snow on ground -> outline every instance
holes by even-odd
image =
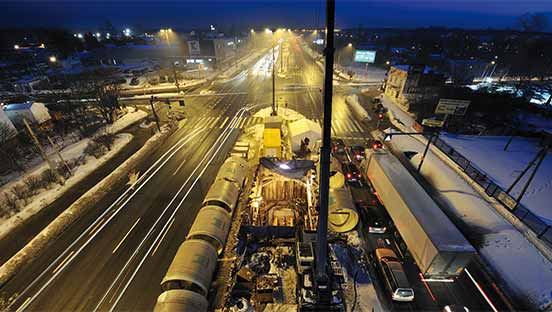
[[[348,307],[347,311],[362,312],[384,311],[379,301],[370,276],[367,270],[360,266],[357,260],[362,252],[359,248],[343,244],[331,244],[330,247],[333,254],[343,270],[343,274],[345,282],[343,286],[345,298]],[[356,237],[349,237],[347,241],[359,241],[357,232],[350,232],[349,234]],[[355,287],[356,289],[356,304],[355,301]],[[353,311],[353,305],[355,306]]]
[[[382,105],[388,109],[388,113],[390,121],[399,129],[405,132],[417,132],[413,127],[415,121],[411,115],[403,110],[397,105],[393,103],[389,97],[383,94],[379,98],[381,99]]]
[[[471,242],[479,242],[479,246],[475,246],[483,260],[492,268],[499,280],[499,284],[503,285],[519,300],[526,300],[531,306],[542,309],[552,305],[552,265],[527,238],[499,214],[453,169],[444,162],[430,150],[424,162],[421,172],[426,178],[440,193],[440,197],[449,205],[446,209],[447,214],[452,215],[470,229]],[[421,153],[424,148],[424,144],[410,136],[395,136],[391,142],[392,146],[401,151],[414,151]],[[412,159],[413,164],[418,164],[419,156]]]
[[[130,142],[133,136],[131,134],[123,133],[117,135],[111,150],[98,159],[90,156],[86,157],[86,162],[78,167],[73,169],[74,175],[67,179],[64,185],[56,185],[53,189],[45,190],[29,199],[29,204],[21,208],[20,212],[10,217],[0,219],[0,237],[2,237],[11,230],[27,219],[35,214],[43,208],[47,206],[60,197],[66,191],[85,178],[89,174],[115,155]],[[62,155],[66,161],[74,158],[80,157],[88,142],[88,138],[80,141],[69,148],[62,151]],[[38,174],[47,168],[47,164],[43,164],[35,169],[30,175]],[[18,180],[8,184],[0,189],[0,192],[6,191],[9,186],[13,186],[15,182],[22,181]]]
[[[136,123],[147,116],[147,112],[141,110],[137,110],[133,108],[129,108],[129,112],[124,115],[112,124],[105,127],[105,130],[110,133],[116,133],[132,124]]]
[[[291,121],[295,121],[306,117],[292,109],[282,107],[278,107],[278,116],[282,117],[285,120]],[[267,107],[262,109],[255,113],[253,117],[259,117],[263,118],[267,117],[271,115],[272,109],[271,107]]]
[[[488,174],[494,182],[507,189],[526,166],[535,156],[541,148],[538,144],[538,139],[514,137],[506,152],[503,149],[510,137],[498,136],[476,136],[445,134],[439,137],[469,160],[477,167]],[[522,204],[546,222],[552,225],[552,209],[550,209],[550,195],[552,191],[552,158],[549,156],[545,158],[522,200]],[[515,199],[519,195],[530,174],[528,171],[518,183],[511,194]]]

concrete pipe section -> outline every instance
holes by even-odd
[[[231,216],[225,209],[217,206],[204,206],[199,212],[187,236],[187,239],[201,239],[209,242],[217,249],[218,255],[223,251],[230,226]]]
[[[329,198],[329,207],[328,226],[331,231],[342,233],[347,232],[355,228],[359,220],[358,214],[349,190],[345,188],[340,188],[338,189],[330,189]]]
[[[203,296],[195,292],[187,290],[179,289],[173,289],[164,292],[158,297],[154,312],[200,312],[207,311],[208,307],[208,303],[207,299]]]
[[[208,205],[212,205],[219,206],[223,208],[231,214],[236,204],[239,194],[239,190],[238,186],[234,183],[226,180],[216,180],[212,185],[209,190],[203,202],[204,206]]]
[[[223,164],[220,168],[217,175],[216,180],[226,180],[234,182],[239,187],[241,187],[244,181],[247,174],[247,162],[243,158],[239,157],[229,157]]]
[[[209,243],[205,241],[196,239],[187,240],[181,244],[166,274],[161,283],[161,288],[165,291],[175,289],[183,289],[192,291],[206,297],[217,263],[217,250]]]

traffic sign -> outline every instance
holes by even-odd
[[[364,63],[375,63],[376,51],[366,50],[356,50],[355,53],[354,60],[355,62]]]
[[[444,123],[444,120],[431,119],[427,119],[427,118],[422,120],[422,125],[428,126],[431,127],[443,127]]]
[[[471,101],[469,100],[444,99],[440,99],[438,104],[435,110],[435,114],[441,114],[450,115],[463,116],[465,115]]]

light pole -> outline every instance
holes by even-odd
[[[168,47],[170,48],[171,46],[170,44],[169,33],[172,33],[172,29],[170,28],[166,28],[168,29],[161,29],[160,32],[164,34],[165,34],[166,39]]]

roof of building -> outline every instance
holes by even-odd
[[[11,111],[28,109],[35,103],[31,102],[26,102],[24,103],[17,103],[9,104],[4,107],[4,111]]]
[[[392,67],[402,71],[404,71],[408,72],[410,68],[410,65],[406,64],[401,64],[399,65],[393,65]],[[425,65],[423,74],[428,74],[431,70],[432,72],[432,68],[428,66],[426,66]]]

